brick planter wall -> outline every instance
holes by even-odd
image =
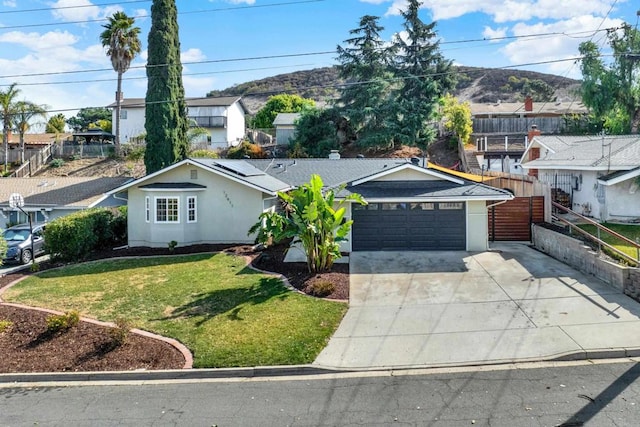
[[[616,289],[630,296],[640,302],[640,270],[632,267],[627,267],[599,258],[598,254],[579,240],[540,226],[532,225],[532,235],[533,245],[539,250],[571,266],[584,273],[595,276]]]

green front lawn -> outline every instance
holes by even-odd
[[[602,225],[623,236],[633,241],[640,242],[640,225],[629,225],[613,223],[602,223]],[[605,232],[601,232],[601,240],[613,246],[617,249],[637,259],[638,255],[637,249],[629,244]],[[580,224],[580,228],[597,237],[597,229],[595,226],[588,224]]]
[[[311,363],[324,346],[338,325],[347,309],[347,304],[317,299],[291,291],[284,287],[279,279],[256,272],[246,267],[244,258],[219,253],[185,256],[111,260],[75,265],[56,270],[46,271],[29,278],[10,289],[3,296],[4,300],[65,311],[74,309],[86,316],[108,321],[123,318],[131,321],[136,327],[174,338],[187,345],[193,353],[195,367],[228,367]]]

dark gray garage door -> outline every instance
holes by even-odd
[[[352,229],[352,247],[353,251],[400,250],[466,250],[466,223],[465,206],[464,202],[446,203],[371,203],[366,206],[352,205],[352,215],[354,222]]]

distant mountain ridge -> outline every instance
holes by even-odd
[[[338,87],[345,82],[338,77],[337,67],[323,67],[314,69],[287,73],[235,85],[223,90],[212,90],[206,95],[211,97],[232,96],[242,96],[245,104],[252,114],[257,112],[266,102],[270,96],[283,93],[299,95],[306,98],[314,99],[318,104],[322,105],[338,96]],[[579,99],[576,91],[581,81],[556,75],[516,69],[485,68],[457,66],[459,78],[455,94],[461,101],[482,102],[516,102],[519,94],[506,88],[512,75],[518,79],[541,80],[554,88],[556,99],[563,101]]]

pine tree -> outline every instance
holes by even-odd
[[[395,77],[401,79],[400,89],[396,93],[396,104],[397,110],[393,112],[392,126],[396,143],[419,146],[425,150],[434,139],[436,135],[435,130],[430,122],[436,118],[440,98],[455,86],[455,81],[451,69],[451,61],[445,60],[439,50],[439,44],[436,39],[435,22],[426,25],[418,16],[418,11],[422,3],[418,0],[408,0],[407,8],[402,14],[404,21],[404,33],[397,35],[394,41],[398,54],[395,65]]]
[[[188,128],[187,110],[182,79],[182,67],[180,59],[180,48],[175,0],[153,0],[151,11],[152,22],[148,40],[148,55],[147,70],[148,86],[146,96],[145,126],[146,134],[145,164],[147,174],[152,173],[187,157],[188,151],[187,134]]]
[[[364,146],[385,145],[391,143],[391,136],[386,125],[387,112],[392,76],[389,71],[390,59],[390,52],[385,46],[379,34],[384,28],[378,25],[378,17],[367,15],[361,18],[358,28],[351,30],[352,38],[345,40],[346,47],[338,46],[338,75],[347,82],[336,105],[344,116],[348,119],[351,127],[357,136],[357,143]]]

